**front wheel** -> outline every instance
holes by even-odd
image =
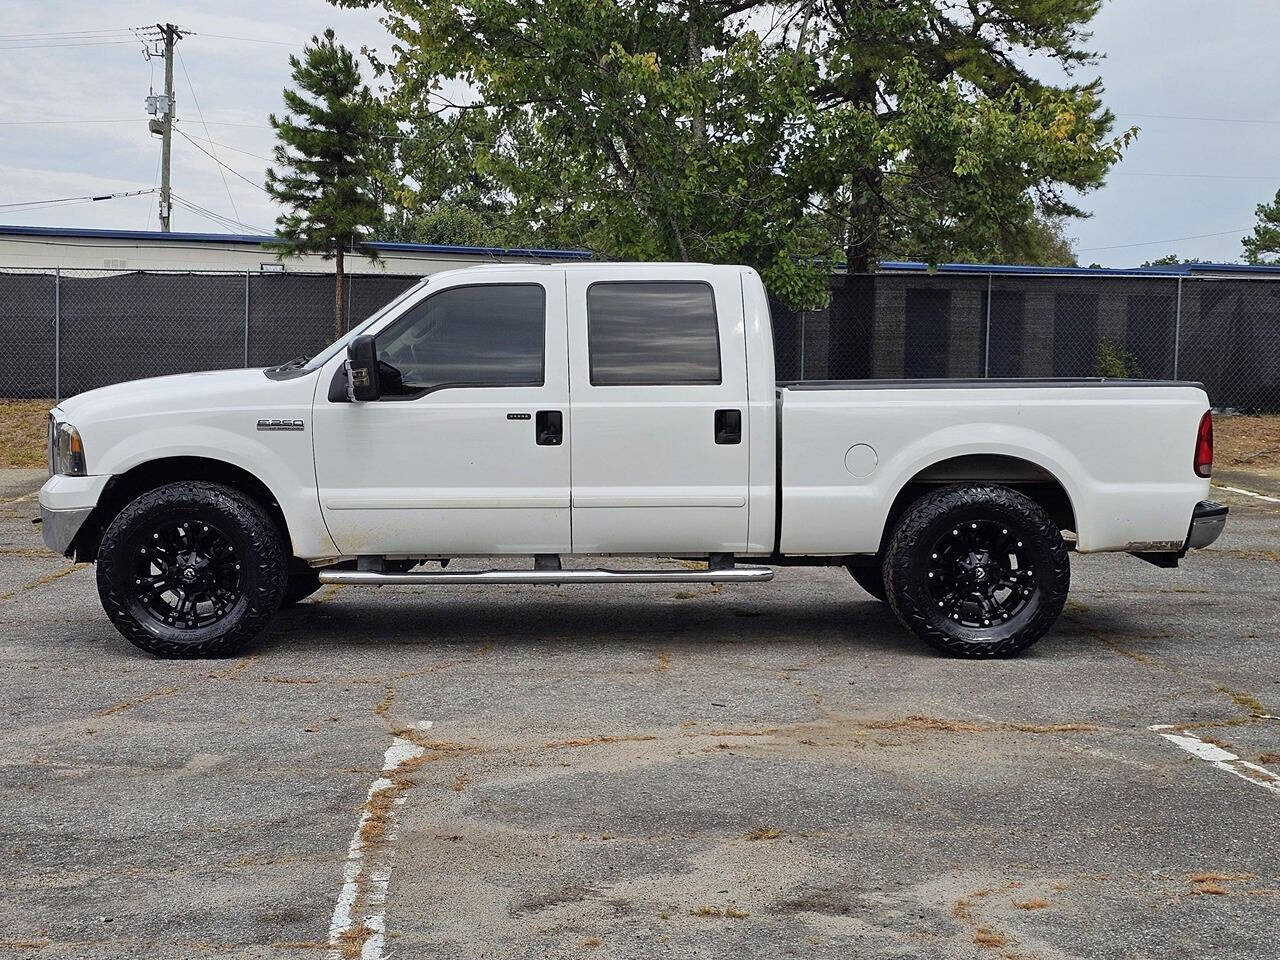
[[[226,656],[243,648],[256,636],[280,607],[288,571],[288,555],[279,529],[257,503],[233,488],[205,482],[178,482],[146,492],[125,507],[107,527],[99,549],[97,579],[102,606],[120,633],[141,649],[160,657],[187,658]]]
[[[1040,505],[1010,488],[993,485],[948,486],[915,501],[898,522],[888,546],[884,568],[888,601],[900,621],[928,643],[952,655],[974,658],[1011,656],[1025,650],[1048,631],[1063,610],[1070,582],[1069,556],[1060,531]]]

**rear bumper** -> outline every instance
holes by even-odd
[[[1216,541],[1224,529],[1229,511],[1228,507],[1213,501],[1200,501],[1194,509],[1184,550],[1204,548]]]

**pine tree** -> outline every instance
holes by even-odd
[[[382,221],[383,211],[375,178],[372,146],[381,129],[381,106],[362,82],[354,54],[336,42],[334,31],[330,28],[304,48],[301,58],[291,54],[292,79],[298,88],[282,91],[287,113],[282,119],[273,114],[268,118],[279,139],[272,155],[282,171],[266,170],[266,190],[287,209],[277,217],[276,238],[270,246],[283,257],[314,253],[335,259],[334,338],[344,333],[344,254],[350,249],[377,260],[375,253],[361,244]]]
[[[1246,261],[1251,264],[1280,264],[1280,190],[1271,204],[1260,204],[1256,207],[1257,223],[1251,236],[1242,239]]]

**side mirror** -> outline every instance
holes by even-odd
[[[374,338],[366,334],[354,338],[348,346],[346,366],[348,398],[352,401],[364,402],[378,400],[381,394],[380,374]]]

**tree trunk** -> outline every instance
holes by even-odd
[[[700,0],[689,0],[689,16],[686,35],[686,70],[692,73],[701,66],[703,56],[700,32]],[[705,145],[706,131],[706,120],[705,105],[700,99],[694,104],[691,128],[692,141],[696,149],[700,149]]]
[[[344,335],[345,327],[344,264],[344,241],[338,240],[336,247],[335,292],[335,307],[333,333],[334,340],[340,339]]]
[[[881,184],[881,174],[878,169],[873,171],[864,171],[853,176],[851,183],[851,193],[846,240],[846,262],[848,273],[869,273],[875,268],[881,230],[878,192]]]

